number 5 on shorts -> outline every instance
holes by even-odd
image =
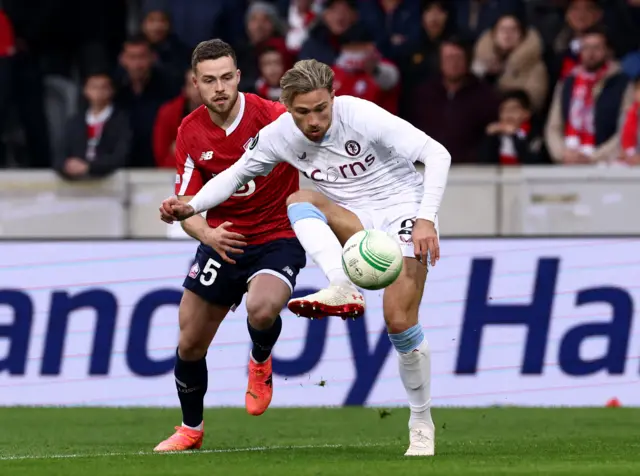
[[[215,280],[217,276],[218,270],[221,266],[221,264],[213,259],[209,258],[203,269],[201,273],[200,279],[200,283],[205,286],[210,286]]]

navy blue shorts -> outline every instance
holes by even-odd
[[[248,288],[249,281],[259,274],[269,274],[274,275],[283,280],[293,292],[299,272],[306,264],[306,253],[296,237],[291,239],[278,239],[261,245],[249,245],[244,248],[244,253],[239,255],[228,254],[237,264],[226,263],[213,248],[202,244],[198,247],[194,261],[187,276],[184,281],[183,286],[212,304],[229,307],[233,309],[240,304]]]

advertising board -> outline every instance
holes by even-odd
[[[442,240],[442,259],[430,273],[419,315],[432,350],[432,398],[434,406],[534,405],[601,406],[615,396],[626,406],[640,406],[640,238],[582,239],[464,239]],[[0,244],[0,405],[176,406],[178,402],[173,377],[173,362],[178,334],[177,311],[182,291],[181,284],[191,264],[196,245],[189,241],[5,242]],[[382,292],[366,292],[367,312],[363,319],[345,322],[336,318],[308,321],[283,310],[283,331],[274,353],[274,406],[405,405],[404,391],[398,376],[397,362],[382,319]],[[226,318],[208,354],[209,386],[207,406],[243,406],[250,344],[244,304]],[[310,259],[298,279],[296,295],[312,292],[327,284],[321,272]]]

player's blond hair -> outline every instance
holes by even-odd
[[[285,73],[280,80],[281,92],[281,101],[286,105],[290,105],[297,95],[304,94],[320,89],[325,89],[332,93],[333,89],[334,75],[332,70],[329,66],[314,59],[297,61],[294,66]]]

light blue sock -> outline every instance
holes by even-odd
[[[293,225],[298,221],[303,219],[312,218],[318,219],[327,224],[327,219],[325,215],[318,208],[312,204],[307,202],[301,202],[297,203],[293,203],[287,207],[287,213],[291,223]]]
[[[409,353],[418,348],[424,339],[424,335],[422,327],[419,323],[414,326],[401,333],[395,334],[388,334],[391,341],[398,352],[403,353]]]
[[[389,334],[389,338],[398,352],[399,371],[400,377],[407,393],[411,414],[408,427],[419,427],[423,425],[433,430],[434,426],[430,411],[431,400],[430,391],[431,370],[430,365],[430,350],[422,329],[419,323],[409,329],[399,334]]]
[[[350,282],[343,269],[342,262],[342,246],[328,224],[327,219],[323,212],[311,203],[302,202],[289,205],[287,209],[288,216],[298,239],[305,250],[322,270],[331,284],[343,284],[351,286]]]

